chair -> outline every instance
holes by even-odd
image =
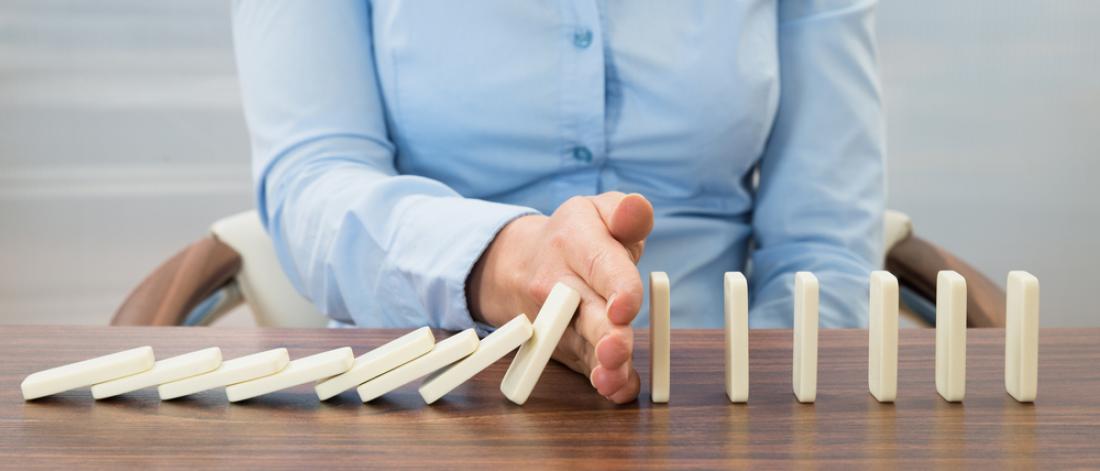
[[[267,235],[255,211],[247,211],[217,221],[212,225],[210,235],[191,244],[160,265],[128,296],[111,321],[111,325],[209,325],[242,302],[248,304],[258,325],[285,327],[320,327],[326,325],[327,319],[293,288],[281,269],[271,240]],[[967,279],[968,327],[992,327],[1004,325],[1005,294],[1003,290],[980,272],[949,252],[914,235],[911,219],[898,211],[887,211],[885,215],[886,269],[898,276],[904,313],[920,325],[934,325],[935,315],[935,284],[939,270],[955,270]]]

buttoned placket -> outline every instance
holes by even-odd
[[[606,160],[605,107],[605,55],[600,14],[594,0],[576,0],[562,3],[564,46],[561,97],[562,163],[565,168],[577,170],[564,179],[562,191],[566,193],[594,193],[598,190],[599,168]]]

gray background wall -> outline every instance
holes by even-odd
[[[0,323],[105,323],[126,294],[153,267],[184,244],[202,235],[214,219],[250,207],[248,148],[235,80],[227,6],[224,0],[154,1],[4,0],[0,12]],[[1091,249],[1100,213],[1091,183],[1100,165],[1100,78],[1100,31],[1090,25],[1100,18],[1100,2],[1088,0],[887,1],[879,7],[880,56],[888,109],[890,206],[910,213],[919,233],[965,256],[1001,283],[1008,269],[1023,268],[1035,273],[1043,282],[1043,325],[1100,325],[1090,303],[1099,256]],[[246,314],[232,322],[248,323]]]

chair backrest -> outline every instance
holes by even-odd
[[[900,242],[908,238],[912,235],[913,229],[911,218],[907,215],[901,212],[887,209],[884,214],[884,253],[887,253]]]
[[[280,265],[272,242],[262,225],[256,210],[236,214],[216,221],[210,228],[215,238],[230,246],[240,254],[242,261],[241,269],[236,276],[236,281],[245,301],[252,310],[256,323],[261,326],[292,327],[324,327],[328,319],[323,315],[291,285]]]

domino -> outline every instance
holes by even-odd
[[[467,357],[429,376],[418,390],[426,404],[431,404],[527,341],[532,335],[533,331],[532,324],[524,314],[520,314],[480,341],[475,351]]]
[[[346,372],[354,362],[354,355],[351,347],[343,347],[290,361],[287,366],[277,373],[251,380],[234,384],[226,387],[226,392],[229,402],[238,402],[302,384],[327,378]]]
[[[937,391],[947,402],[961,402],[965,395],[966,367],[966,316],[967,308],[965,279],[955,271],[940,271],[937,275],[935,365]]]
[[[798,272],[795,276],[794,325],[794,336],[792,381],[794,393],[798,401],[802,403],[812,403],[816,400],[819,300],[819,284],[817,278],[810,272]]]
[[[668,403],[670,394],[670,283],[667,274],[663,272],[651,272],[650,277],[650,360],[651,399],[653,403]]]
[[[501,391],[511,402],[521,405],[525,403],[543,371],[552,353],[577,309],[580,301],[579,293],[565,284],[559,282],[554,287],[539,312],[533,325],[533,333],[530,339],[522,345],[506,372],[501,384]]]
[[[357,392],[364,403],[369,402],[406,384],[449,365],[471,354],[478,348],[479,342],[476,332],[472,329],[467,329],[452,336],[436,344],[430,352],[413,360],[406,364],[366,382],[358,387]]]
[[[876,271],[871,274],[870,281],[869,306],[868,383],[870,392],[877,401],[885,403],[893,402],[896,398],[897,388],[898,317],[899,305],[899,287],[897,278],[887,271]]]
[[[222,387],[277,373],[287,366],[289,358],[286,348],[277,348],[270,350],[248,355],[223,362],[219,367],[210,372],[163,384],[158,387],[158,394],[162,400],[168,400],[193,394],[215,388]]]
[[[747,282],[743,274],[738,272],[727,272],[724,276],[725,351],[725,383],[727,395],[731,403],[743,403],[747,402],[749,395],[748,304]]]
[[[220,348],[215,347],[191,352],[155,362],[152,368],[143,372],[94,385],[91,389],[93,398],[99,400],[182,379],[211,371],[220,366],[222,359]]]
[[[155,361],[153,350],[149,345],[48,369],[34,373],[26,377],[21,384],[21,388],[24,400],[31,400],[78,388],[84,387],[139,373],[152,368]]]
[[[1034,402],[1037,394],[1038,370],[1039,294],[1039,283],[1036,277],[1025,271],[1013,271],[1008,274],[1006,308],[1005,377],[1006,392],[1019,402]]]
[[[345,372],[319,382],[315,387],[315,391],[321,401],[324,401],[353,388],[425,354],[431,350],[435,343],[434,336],[429,327],[422,327],[389,342],[355,359],[351,368]]]

